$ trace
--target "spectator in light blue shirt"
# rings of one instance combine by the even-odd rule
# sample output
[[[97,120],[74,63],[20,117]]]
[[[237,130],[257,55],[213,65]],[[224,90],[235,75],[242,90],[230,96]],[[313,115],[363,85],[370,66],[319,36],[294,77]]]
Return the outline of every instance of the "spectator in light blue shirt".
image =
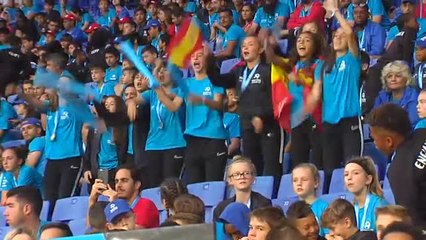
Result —
[[[100,14],[97,19],[97,23],[101,25],[101,26],[112,27],[113,27],[115,19],[116,19],[117,15],[117,14],[114,8],[111,8],[110,9],[108,0],[100,0],[99,3],[99,8]]]
[[[282,28],[285,21],[290,15],[290,10],[291,10],[289,6],[277,0],[266,0],[262,7],[258,9],[256,13],[254,18],[254,22],[251,27],[249,33],[255,33],[258,27],[266,29],[272,29],[273,27]]]
[[[221,9],[219,14],[220,18],[220,24],[216,23],[213,24],[213,30],[218,32],[216,38],[222,38],[222,50],[216,53],[216,57],[221,60],[232,58],[240,58],[240,50],[242,42],[244,39],[246,34],[244,30],[239,26],[233,23],[232,11],[229,9]]]
[[[381,24],[387,30],[390,26],[390,21],[384,8],[382,1],[378,0],[370,0],[366,1],[362,0],[354,0],[348,7],[347,16],[347,20],[352,23],[354,22],[354,8],[358,6],[362,6],[366,4],[368,5],[369,11],[371,16],[371,20],[376,23]]]
[[[16,187],[29,185],[35,187],[40,190],[42,189],[42,177],[34,168],[24,165],[27,154],[27,150],[21,146],[22,147],[9,148],[4,150],[2,154],[3,162],[2,160],[3,167],[5,171],[4,176],[1,183],[2,197],[3,204],[6,199],[6,195],[8,191]]]
[[[145,28],[145,30],[147,30],[149,35],[148,37],[151,41],[151,45],[158,51],[160,50],[159,47],[160,36],[162,35],[161,32],[161,23],[156,19],[152,19],[150,20],[149,20]]]
[[[35,168],[38,173],[43,176],[45,168],[47,161],[45,154],[45,136],[41,135],[43,131],[41,123],[38,119],[34,118],[27,118],[21,123],[20,128],[22,135],[24,139],[27,143],[29,152],[26,161],[26,165]]]
[[[17,116],[15,111],[12,106],[6,100],[2,99],[1,101],[0,99],[0,144],[9,140],[8,131],[10,128],[10,124],[9,120],[11,119],[15,119]]]

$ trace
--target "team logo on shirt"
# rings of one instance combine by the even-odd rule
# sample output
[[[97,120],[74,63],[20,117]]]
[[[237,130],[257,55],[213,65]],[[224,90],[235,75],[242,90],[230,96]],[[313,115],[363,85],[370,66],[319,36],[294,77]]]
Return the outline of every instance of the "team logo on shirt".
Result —
[[[61,113],[61,118],[60,116],[61,120],[69,119],[69,113],[65,111]]]
[[[423,144],[418,157],[417,158],[416,162],[414,163],[415,167],[419,169],[419,170],[423,170],[425,168],[426,162],[426,140]]]
[[[346,67],[346,64],[344,60],[343,60],[340,65],[338,71],[344,71]]]
[[[260,84],[262,82],[260,78],[260,74],[258,73],[256,73],[251,81],[252,84]]]
[[[366,221],[364,225],[364,229],[366,230],[370,230],[371,224],[369,221]]]
[[[203,92],[203,96],[211,96],[212,95],[211,88],[212,87],[207,86],[209,87],[205,87]]]

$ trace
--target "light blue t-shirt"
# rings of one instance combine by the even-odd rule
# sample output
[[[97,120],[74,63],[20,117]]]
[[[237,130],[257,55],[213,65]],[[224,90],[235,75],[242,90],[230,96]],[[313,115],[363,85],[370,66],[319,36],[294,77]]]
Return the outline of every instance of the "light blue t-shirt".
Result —
[[[361,73],[361,60],[359,56],[353,56],[349,50],[345,55],[338,57],[330,73],[326,73],[324,68],[323,89],[327,89],[323,93],[323,121],[332,124],[337,124],[342,118],[355,117],[360,116],[361,112],[360,106],[359,85],[359,81]],[[315,80],[320,80],[323,68],[322,66],[323,62],[320,62],[315,71]]]
[[[383,4],[382,1],[378,0],[368,0],[367,3],[371,16],[382,16],[382,19],[380,24],[386,29],[388,29],[391,23],[388,17]],[[348,6],[347,12],[347,16],[346,16],[348,21],[354,21],[353,12],[354,14],[354,7],[352,3]]]
[[[184,121],[178,111],[174,112],[169,111],[158,99],[156,92],[152,90],[143,92],[141,96],[145,102],[150,105],[150,127],[146,143],[145,150],[163,150],[186,147],[186,143],[183,134],[184,130],[182,127],[182,121]],[[182,90],[176,88],[171,91],[176,94],[176,96],[183,98]]]
[[[319,226],[321,226],[320,221],[322,215],[325,210],[328,206],[328,203],[325,201],[319,198],[317,198],[311,205],[311,209],[314,214]],[[324,237],[327,232],[328,234],[328,231],[324,228],[320,228],[320,230],[319,234]]]
[[[65,105],[57,107],[59,108],[55,112],[49,111],[47,113],[46,146],[46,156],[48,160],[59,160],[67,158],[82,156],[83,152],[82,145],[82,130],[83,122],[80,118],[76,116],[76,111],[87,111],[87,109],[74,109],[73,106]],[[57,124],[56,131],[53,138],[55,126]]]
[[[152,39],[151,41],[151,45],[155,48],[156,48],[157,51],[160,51],[159,46],[160,38],[162,34],[160,33],[157,38]]]
[[[111,8],[109,8],[108,13],[105,15],[100,15],[97,20],[97,23],[102,26],[104,27],[105,26],[109,27],[112,23],[115,18],[117,17],[117,13],[116,13],[115,9]]]
[[[290,15],[290,8],[286,5],[282,3],[278,3],[276,8],[275,10],[275,14],[273,15],[268,14],[265,12],[263,7],[259,8],[256,13],[254,17],[254,23],[258,24],[261,28],[271,29],[277,21],[278,17],[289,17]]]
[[[425,36],[426,34],[426,19],[424,18],[418,18],[417,21],[419,25],[419,29],[417,33],[417,39],[419,39]],[[392,41],[396,38],[398,33],[400,32],[397,26],[394,26],[390,28],[388,33],[387,34],[387,42]]]
[[[382,207],[388,205],[387,201],[374,194],[367,194],[367,199],[365,204],[368,202],[368,207],[366,204],[363,208],[359,208],[357,203],[356,202],[354,203],[355,211],[357,219],[357,225],[359,230],[360,228],[360,231],[376,231],[376,217],[375,212],[376,208]],[[366,214],[365,218],[364,214]]]
[[[187,13],[195,13],[197,8],[196,4],[193,2],[187,2],[189,3],[185,6],[184,11]]]
[[[84,25],[84,24],[89,23],[89,24],[94,22],[93,18],[91,17],[89,13],[83,13],[82,18],[81,16],[81,21],[79,22],[77,22],[76,27],[81,29]]]
[[[95,88],[96,94],[95,99],[97,102],[101,102],[103,98],[104,97],[109,96],[113,96],[115,95],[114,86],[115,86],[113,82],[107,82],[103,84],[102,87],[97,86],[97,84],[92,86],[97,87]]]
[[[30,142],[28,147],[29,151],[29,153],[36,152],[41,152],[41,155],[38,162],[35,167],[36,171],[42,176],[44,176],[45,168],[47,161],[46,157],[45,148],[46,141],[45,136],[41,136],[35,138]]]
[[[0,99],[0,129],[4,131],[3,135],[0,139],[0,143],[6,142],[10,140],[11,140],[8,134],[8,129],[9,131],[10,125],[9,120],[17,117],[17,115],[14,109],[11,104],[6,101],[7,100],[2,99],[1,101]]]
[[[117,147],[113,139],[113,128],[108,126],[107,131],[101,134],[100,141],[100,146],[99,151],[97,157],[98,157],[98,161],[99,169],[106,169],[110,170],[116,168],[118,165],[118,160]]]
[[[225,33],[223,33],[223,49],[226,49],[230,41],[235,41],[236,45],[233,52],[234,57],[239,58],[241,54],[241,46],[244,39],[246,35],[245,31],[239,26],[233,23]]]
[[[424,118],[422,119],[420,119],[417,123],[415,127],[415,129],[419,129],[426,128],[426,119]]]
[[[203,104],[193,104],[188,101],[186,98],[186,127],[185,134],[197,137],[209,138],[214,139],[226,139],[226,133],[225,129],[223,125],[223,112],[217,110],[211,109],[207,106]],[[198,96],[213,100],[215,94],[224,94],[224,89],[220,87],[214,86],[211,82],[209,78],[198,80],[194,78],[188,78],[186,81],[187,86],[190,93]]]
[[[15,178],[12,172],[5,172],[1,184],[1,190],[4,191],[8,191],[16,187],[21,186],[33,186],[40,190],[44,190],[42,188],[42,177],[34,168],[24,165],[20,168],[17,179]]]
[[[240,118],[238,114],[231,112],[225,112],[223,118],[223,122],[227,135],[226,141],[228,146],[230,145],[231,141],[231,139],[236,138],[240,138],[241,136],[240,131],[241,133],[240,124]]]
[[[111,68],[111,67],[106,70],[105,77],[105,83],[111,82],[115,85],[118,84],[121,78],[122,74],[122,67],[121,65],[117,65],[115,68]]]

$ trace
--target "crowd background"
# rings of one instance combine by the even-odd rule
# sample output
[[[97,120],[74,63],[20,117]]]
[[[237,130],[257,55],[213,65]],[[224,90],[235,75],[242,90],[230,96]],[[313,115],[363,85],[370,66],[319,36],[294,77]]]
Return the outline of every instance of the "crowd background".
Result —
[[[426,156],[426,93],[422,90],[426,84],[426,23],[424,2],[413,0],[341,0],[335,1],[293,0],[203,0],[77,1],[2,0],[0,6],[0,134],[2,165],[0,185],[2,210],[7,228],[12,230],[6,239],[43,239],[71,235],[76,220],[90,233],[215,222],[218,239],[397,239],[420,239],[426,225]],[[75,219],[70,211],[58,217],[58,208],[76,207],[76,201],[83,201],[84,217]],[[256,177],[269,180],[265,187],[256,187]],[[202,192],[215,184],[222,184],[219,191]],[[122,51],[125,41],[132,50]],[[140,63],[150,72],[140,71]]]

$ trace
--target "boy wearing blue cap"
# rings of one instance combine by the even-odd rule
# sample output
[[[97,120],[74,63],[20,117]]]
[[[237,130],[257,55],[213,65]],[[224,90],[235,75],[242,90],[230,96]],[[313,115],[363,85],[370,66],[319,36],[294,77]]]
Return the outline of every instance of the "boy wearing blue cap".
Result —
[[[47,161],[45,154],[45,136],[42,136],[42,126],[40,120],[33,118],[27,118],[21,123],[20,128],[22,135],[24,139],[27,143],[29,152],[26,161],[26,165],[30,166],[36,169],[37,172],[42,176],[44,176],[44,172]]]
[[[104,212],[106,217],[107,223],[107,227],[108,231],[126,231],[135,229],[135,216],[132,210],[129,205],[124,199],[118,199],[112,202],[111,202],[105,207]]]
[[[415,68],[414,76],[415,82],[420,90],[425,88],[426,86],[426,37],[424,37],[416,41],[416,46],[415,55],[416,59],[419,63]]]
[[[150,41],[151,41],[151,45],[156,48],[157,51],[159,51],[159,43],[161,35],[161,23],[156,19],[153,19],[149,20],[145,28],[148,32]]]

